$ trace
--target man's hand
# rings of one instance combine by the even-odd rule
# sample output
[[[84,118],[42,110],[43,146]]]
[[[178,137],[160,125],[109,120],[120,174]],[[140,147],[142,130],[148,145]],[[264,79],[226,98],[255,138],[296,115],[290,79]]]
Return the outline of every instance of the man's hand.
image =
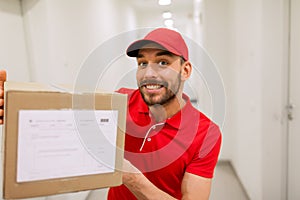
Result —
[[[122,169],[123,173],[141,173],[135,166],[130,163],[132,162],[127,161],[129,160],[123,159],[123,165]]]
[[[3,104],[4,106],[4,83],[6,80],[6,71],[4,70],[0,70],[0,124],[3,124],[4,109]]]
[[[175,198],[164,192],[151,183],[136,167],[131,164],[128,160],[124,159],[123,164],[123,184],[138,198],[136,199],[151,200],[161,199],[168,200],[175,200]]]

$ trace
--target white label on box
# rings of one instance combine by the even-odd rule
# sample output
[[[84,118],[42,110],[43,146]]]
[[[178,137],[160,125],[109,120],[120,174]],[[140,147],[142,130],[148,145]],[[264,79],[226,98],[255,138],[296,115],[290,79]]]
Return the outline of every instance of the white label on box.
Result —
[[[91,111],[78,110],[20,110],[19,113],[17,173],[17,182],[24,182],[57,178],[61,178],[79,176],[114,172],[115,168],[116,150],[118,111],[112,110],[89,110]]]

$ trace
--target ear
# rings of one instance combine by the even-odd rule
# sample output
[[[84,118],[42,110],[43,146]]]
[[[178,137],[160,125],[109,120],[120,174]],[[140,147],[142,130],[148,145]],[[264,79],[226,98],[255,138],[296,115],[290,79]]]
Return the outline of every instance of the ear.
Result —
[[[186,61],[182,64],[181,77],[183,81],[187,80],[190,76],[192,71],[192,66],[190,62],[188,61]]]

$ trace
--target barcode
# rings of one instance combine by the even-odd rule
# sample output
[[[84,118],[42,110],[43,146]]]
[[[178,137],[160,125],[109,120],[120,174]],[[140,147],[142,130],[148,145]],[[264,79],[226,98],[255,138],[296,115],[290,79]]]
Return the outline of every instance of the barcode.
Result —
[[[109,119],[107,118],[103,118],[105,119],[100,119],[100,122],[109,122]]]

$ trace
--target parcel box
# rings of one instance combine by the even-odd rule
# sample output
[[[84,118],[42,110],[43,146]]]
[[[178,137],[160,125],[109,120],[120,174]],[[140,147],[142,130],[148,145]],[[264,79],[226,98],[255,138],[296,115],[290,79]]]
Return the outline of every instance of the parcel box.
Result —
[[[72,92],[36,83],[23,83],[5,82],[5,105],[3,149],[4,153],[4,171],[3,198],[8,199],[24,198],[42,196],[116,186],[122,184],[122,175],[121,170],[123,158],[124,137],[126,122],[127,96],[122,94],[114,93],[90,92]]]

